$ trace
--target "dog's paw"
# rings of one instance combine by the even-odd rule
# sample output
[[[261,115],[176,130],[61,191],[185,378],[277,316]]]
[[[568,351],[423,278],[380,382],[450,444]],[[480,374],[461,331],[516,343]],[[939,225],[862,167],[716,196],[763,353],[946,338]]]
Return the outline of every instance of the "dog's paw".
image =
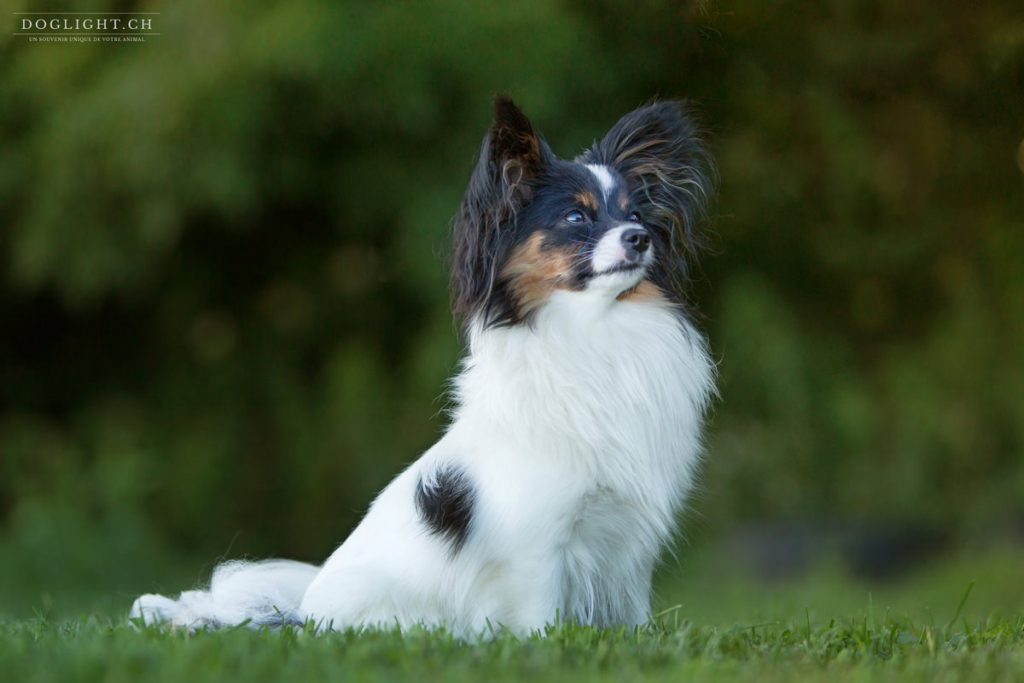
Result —
[[[140,621],[144,625],[150,626],[160,624],[168,624],[174,626],[190,626],[190,622],[194,620],[191,614],[179,601],[158,594],[145,594],[135,600],[129,614],[129,620]]]

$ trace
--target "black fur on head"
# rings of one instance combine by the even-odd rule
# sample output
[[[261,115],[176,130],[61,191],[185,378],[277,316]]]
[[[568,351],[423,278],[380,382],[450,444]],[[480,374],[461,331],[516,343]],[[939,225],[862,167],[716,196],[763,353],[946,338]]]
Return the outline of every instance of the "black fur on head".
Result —
[[[517,213],[532,199],[531,182],[537,177],[544,165],[554,158],[546,143],[535,133],[529,120],[509,98],[500,95],[494,99],[494,119],[483,141],[478,160],[454,223],[453,265],[450,280],[453,314],[466,321],[475,312],[486,307],[493,292],[498,275],[502,231],[515,224]]]
[[[628,220],[638,220],[650,235],[656,259],[647,272],[648,290],[682,302],[686,256],[695,254],[700,244],[697,228],[713,189],[711,160],[681,102],[656,102],[626,115],[597,143],[574,161],[558,160],[521,111],[506,97],[497,97],[494,104],[494,120],[482,144],[479,159],[454,222],[454,243],[451,285],[453,314],[467,323],[475,318],[487,326],[524,323],[554,289],[583,289],[594,275],[589,257],[602,234]],[[603,165],[613,177],[613,198],[586,164]],[[564,221],[567,209],[587,214],[585,224]]]

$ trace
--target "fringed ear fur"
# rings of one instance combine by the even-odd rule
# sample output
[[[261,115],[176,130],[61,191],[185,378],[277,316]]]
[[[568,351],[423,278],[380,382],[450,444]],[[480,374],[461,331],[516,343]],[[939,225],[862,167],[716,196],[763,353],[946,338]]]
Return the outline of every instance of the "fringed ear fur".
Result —
[[[656,242],[667,246],[679,261],[678,268],[685,269],[684,256],[696,254],[703,243],[698,227],[707,214],[709,204],[714,193],[715,170],[712,159],[700,137],[698,129],[681,101],[660,101],[640,108],[624,116],[612,127],[604,138],[581,156],[578,161],[590,164],[602,164],[614,168],[626,181],[631,190],[631,198]]]
[[[453,260],[450,282],[452,309],[456,318],[466,321],[485,308],[494,288],[500,255],[500,232],[514,224],[516,213],[530,200],[531,188],[530,184],[552,157],[547,145],[535,132],[529,120],[509,97],[499,96],[494,99],[494,120],[482,143],[478,161],[453,224]]]

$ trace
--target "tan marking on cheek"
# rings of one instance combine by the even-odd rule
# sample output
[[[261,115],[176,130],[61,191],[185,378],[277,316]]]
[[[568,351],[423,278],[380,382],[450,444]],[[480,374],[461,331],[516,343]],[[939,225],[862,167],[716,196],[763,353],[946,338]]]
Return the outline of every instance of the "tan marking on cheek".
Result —
[[[620,208],[624,211],[628,208],[629,204],[629,198],[625,193],[621,193],[619,197],[619,204]]]
[[[546,247],[543,243],[543,235],[536,234],[516,250],[501,272],[502,278],[507,280],[518,305],[520,315],[525,315],[542,305],[555,289],[568,289],[573,256],[568,250]]]
[[[620,301],[633,301],[638,302],[645,301],[649,302],[656,301],[664,301],[666,297],[663,292],[659,287],[649,280],[643,280],[636,286],[624,292],[616,298]]]
[[[593,193],[585,191],[575,195],[575,198],[578,203],[583,206],[594,212],[597,212],[599,207],[597,199]]]

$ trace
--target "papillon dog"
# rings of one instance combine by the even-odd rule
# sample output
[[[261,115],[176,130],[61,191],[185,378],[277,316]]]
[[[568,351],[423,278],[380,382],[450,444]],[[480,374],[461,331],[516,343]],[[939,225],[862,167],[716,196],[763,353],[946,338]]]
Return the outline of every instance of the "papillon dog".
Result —
[[[379,493],[359,525],[321,567],[284,560],[224,563],[215,569],[209,587],[170,598],[151,594],[137,598],[130,614],[145,623],[166,622],[188,628],[244,624],[258,627],[313,622],[318,629],[441,627],[468,638],[500,627],[524,635],[563,620],[595,626],[640,625],[650,618],[652,572],[674,529],[700,460],[702,421],[714,392],[714,370],[703,335],[696,329],[685,292],[687,266],[701,243],[699,231],[713,187],[711,159],[683,103],[660,100],[625,115],[602,139],[573,160],[559,159],[511,99],[497,97],[492,122],[453,226],[452,309],[467,333],[468,351],[453,385],[452,420],[443,437]]]

